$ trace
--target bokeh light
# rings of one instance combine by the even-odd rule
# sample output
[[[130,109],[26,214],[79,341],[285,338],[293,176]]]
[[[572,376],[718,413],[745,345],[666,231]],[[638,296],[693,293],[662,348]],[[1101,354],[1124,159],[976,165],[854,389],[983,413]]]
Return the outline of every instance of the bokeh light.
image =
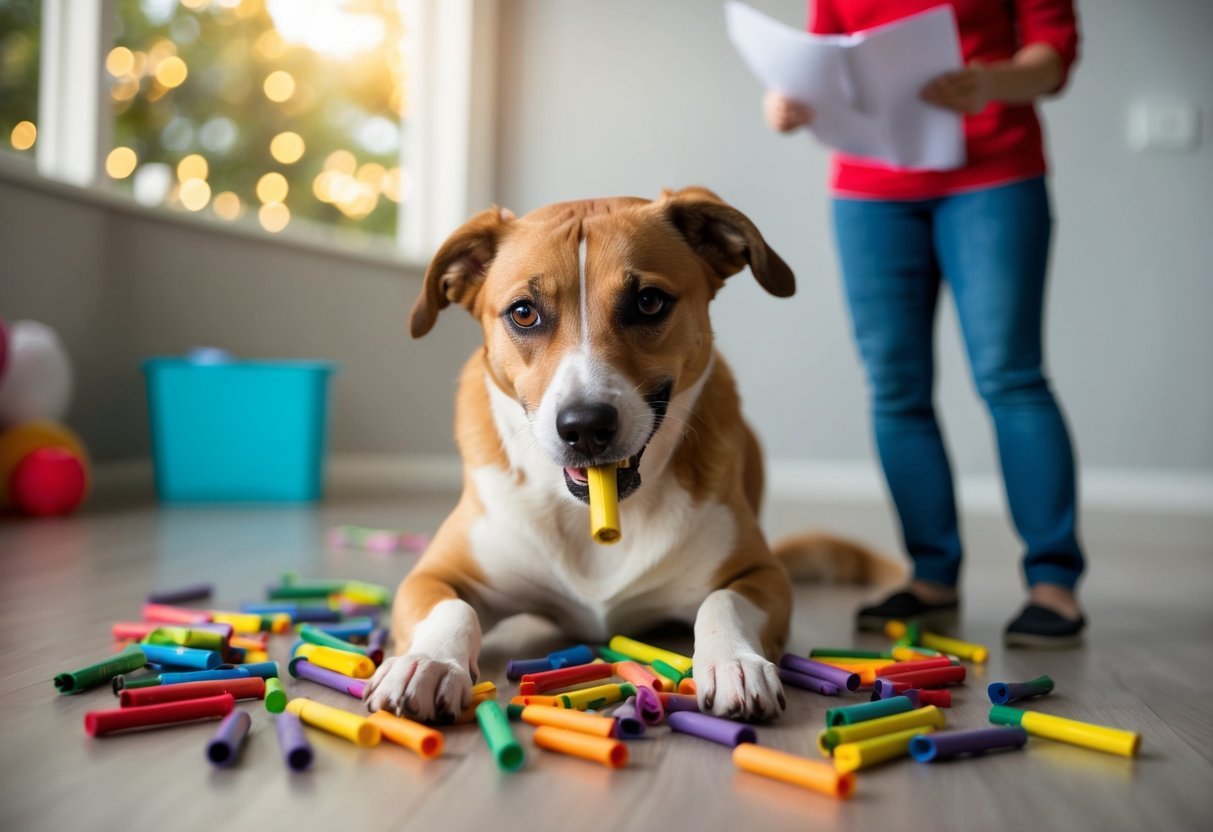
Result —
[[[296,84],[292,75],[284,70],[278,70],[269,74],[264,81],[263,87],[266,97],[273,102],[280,103],[287,101],[295,92]]]
[[[280,202],[271,202],[261,206],[258,213],[259,222],[264,229],[272,233],[276,233],[284,229],[290,221],[290,210]]]
[[[256,194],[262,203],[284,202],[289,191],[289,183],[281,173],[271,172],[262,176],[258,181],[256,187]]]
[[[292,164],[298,161],[303,155],[305,151],[305,142],[298,133],[287,131],[276,135],[271,142],[270,151],[275,160],[283,164]]]
[[[357,161],[354,155],[348,150],[341,149],[333,152],[326,159],[324,165],[325,170],[343,174],[349,176],[353,175],[357,166]]]
[[[108,53],[105,64],[107,72],[115,78],[120,78],[125,75],[132,74],[135,66],[135,55],[128,47],[119,46],[114,48]]]
[[[133,173],[138,161],[136,153],[132,148],[121,146],[113,149],[107,156],[105,164],[107,175],[114,179],[125,179]]]
[[[212,205],[214,213],[222,219],[230,222],[239,218],[244,213],[244,206],[238,195],[231,191],[225,191],[215,195]]]
[[[206,180],[209,173],[209,166],[207,160],[199,154],[191,154],[180,160],[176,168],[178,180],[183,183],[188,180],[193,179]]]
[[[183,84],[188,75],[188,68],[185,62],[179,57],[172,55],[158,62],[155,69],[154,75],[157,82],[167,89],[173,89]]]
[[[37,136],[37,127],[32,121],[24,120],[17,123],[13,128],[10,135],[10,141],[11,145],[15,150],[22,151],[28,150],[33,147],[36,142]]]
[[[178,196],[183,206],[189,210],[194,212],[202,210],[210,202],[211,190],[207,182],[198,178],[191,178],[182,182],[178,192]]]

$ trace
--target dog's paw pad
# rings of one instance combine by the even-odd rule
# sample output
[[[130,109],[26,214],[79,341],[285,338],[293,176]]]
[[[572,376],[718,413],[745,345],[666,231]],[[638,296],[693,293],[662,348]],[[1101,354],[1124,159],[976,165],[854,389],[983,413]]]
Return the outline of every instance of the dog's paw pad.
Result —
[[[787,706],[776,666],[756,653],[708,656],[697,654],[694,659],[694,673],[701,709],[716,716],[749,721],[765,721],[779,716]]]
[[[367,686],[364,696],[368,709],[372,711],[384,710],[402,717],[424,722],[453,721],[470,702],[472,682],[468,669],[451,660],[434,659],[419,653],[385,659]]]

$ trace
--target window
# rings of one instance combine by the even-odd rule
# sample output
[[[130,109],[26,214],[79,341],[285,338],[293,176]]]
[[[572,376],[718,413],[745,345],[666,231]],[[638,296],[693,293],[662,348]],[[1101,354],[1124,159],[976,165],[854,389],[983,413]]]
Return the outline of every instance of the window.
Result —
[[[489,70],[496,0],[89,0],[0,0],[0,126],[10,135],[8,152],[37,156],[39,170],[50,177],[127,196],[141,204],[278,233],[293,228],[309,234],[317,222],[395,238],[403,252],[421,258],[470,211],[487,204],[491,81]],[[44,83],[38,90],[39,52]]]
[[[0,0],[0,150],[32,160],[37,139],[38,101],[40,3],[36,0]]]

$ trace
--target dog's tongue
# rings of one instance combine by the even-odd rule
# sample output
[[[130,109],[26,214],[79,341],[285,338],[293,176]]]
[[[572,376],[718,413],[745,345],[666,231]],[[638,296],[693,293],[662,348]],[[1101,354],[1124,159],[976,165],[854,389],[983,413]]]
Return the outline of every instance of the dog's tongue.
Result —
[[[563,469],[569,477],[574,481],[580,483],[587,483],[588,481],[587,473],[585,468],[579,468],[567,467]]]

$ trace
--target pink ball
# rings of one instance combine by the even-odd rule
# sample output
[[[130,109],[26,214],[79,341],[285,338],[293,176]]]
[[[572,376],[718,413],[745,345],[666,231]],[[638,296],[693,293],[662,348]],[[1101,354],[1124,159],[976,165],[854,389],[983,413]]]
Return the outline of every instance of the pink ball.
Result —
[[[63,447],[44,447],[31,452],[24,457],[14,470],[9,480],[9,495],[14,506],[23,513],[34,516],[56,516],[68,514],[80,504],[85,496],[87,477],[82,460]]]

